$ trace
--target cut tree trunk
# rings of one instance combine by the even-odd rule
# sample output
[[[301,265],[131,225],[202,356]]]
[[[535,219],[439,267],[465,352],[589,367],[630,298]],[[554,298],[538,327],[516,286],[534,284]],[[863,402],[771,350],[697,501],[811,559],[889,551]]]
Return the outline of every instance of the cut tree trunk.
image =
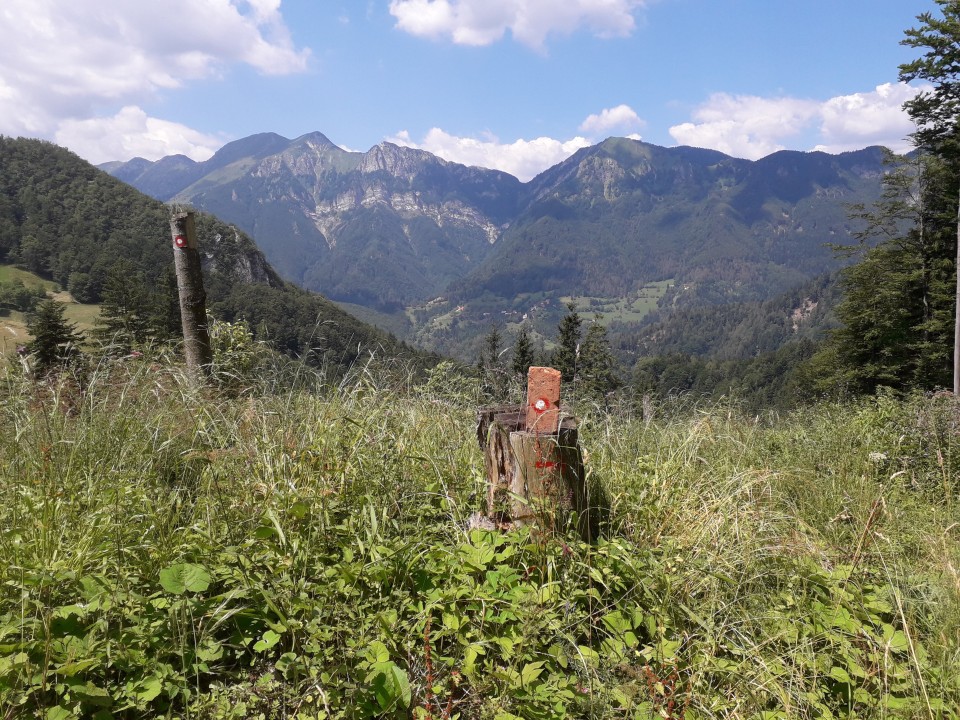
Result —
[[[204,286],[193,212],[181,212],[173,215],[170,222],[173,245],[186,363],[189,371],[198,379],[209,376],[212,364],[212,350],[207,325]]]
[[[487,516],[498,525],[505,526],[534,523],[545,528],[552,528],[564,523],[573,509],[585,517],[589,506],[585,487],[582,457],[578,442],[577,421],[571,417],[563,418],[558,432],[548,434],[525,431],[525,412],[522,406],[498,406],[479,409],[478,414],[478,438],[484,453],[485,472],[487,479]]]

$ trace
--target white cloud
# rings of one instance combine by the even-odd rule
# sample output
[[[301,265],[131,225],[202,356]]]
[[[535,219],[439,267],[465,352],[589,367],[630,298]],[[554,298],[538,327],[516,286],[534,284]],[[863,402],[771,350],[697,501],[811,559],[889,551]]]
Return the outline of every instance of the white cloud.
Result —
[[[613,108],[604,109],[598,114],[590,114],[579,127],[580,131],[596,136],[607,134],[615,130],[625,130],[638,128],[644,125],[643,121],[632,108],[625,104],[622,104]]]
[[[878,85],[874,91],[835,97],[825,102],[821,109],[821,142],[815,149],[836,153],[857,149],[871,145],[884,145],[897,152],[903,152],[912,147],[907,137],[915,128],[909,117],[902,108],[904,102],[911,99],[918,93],[919,89],[900,83]]]
[[[280,0],[166,0],[162,2],[131,2],[127,0],[99,0],[95,3],[48,0],[4,0],[0,8],[0,26],[17,29],[6,34],[0,48],[0,133],[54,138],[61,130],[67,135],[76,130],[76,123],[98,118],[106,107],[134,106],[193,79],[215,76],[230,64],[245,63],[265,74],[284,74],[305,70],[310,51],[296,49],[280,14]],[[117,118],[101,117],[98,121],[109,124]]]
[[[55,137],[57,143],[68,147],[94,164],[122,158],[142,157],[152,161],[171,154],[182,154],[198,161],[206,160],[224,143],[224,139],[205,135],[183,125],[150,117],[139,107],[127,106],[111,118],[93,118],[82,120],[66,120],[61,123]]]
[[[808,143],[808,148],[833,153],[862,148],[871,145],[884,145],[896,151],[905,151],[910,145],[904,138],[912,131],[912,124],[902,107],[904,101],[914,96],[920,90],[903,84],[886,83],[877,87],[874,91],[835,97],[824,101],[789,98],[765,98],[754,96],[734,96],[722,93],[713,95],[693,113],[693,121],[671,127],[669,133],[680,144],[711,148],[738,157],[757,159],[782,149]]]
[[[523,181],[528,181],[539,173],[568,158],[579,149],[592,145],[610,134],[611,130],[642,126],[645,122],[628,106],[624,104],[588,116],[579,127],[582,132],[588,133],[588,137],[578,136],[565,140],[543,137],[530,140],[519,139],[510,143],[501,142],[496,136],[491,135],[481,138],[455,136],[436,127],[431,129],[419,143],[413,140],[408,131],[402,131],[387,140],[396,144],[428,151],[446,160],[466,165],[497,169],[511,174]],[[642,140],[639,134],[631,133],[625,136],[635,140]]]
[[[694,121],[671,127],[669,133],[679,144],[715,149],[730,155],[752,159],[758,159],[785,147],[780,141],[798,134],[817,116],[819,106],[817,102],[787,98],[765,98],[753,96],[735,96],[719,93],[714,95],[693,113]]]
[[[391,0],[389,10],[396,19],[398,28],[413,35],[431,38],[449,37],[454,43],[466,45],[488,45],[500,39],[509,30],[515,40],[540,50],[549,34],[570,34],[584,26],[599,37],[628,36],[636,25],[634,12],[647,4],[647,0],[546,0]]]
[[[426,150],[446,160],[467,165],[497,169],[511,174],[523,181],[527,181],[539,173],[565,159],[578,150],[591,144],[589,140],[580,136],[564,141],[544,137],[528,140],[519,139],[511,143],[501,143],[495,136],[482,139],[454,136],[438,128],[432,128],[419,143],[413,141],[407,131],[402,131],[387,140],[396,144]]]

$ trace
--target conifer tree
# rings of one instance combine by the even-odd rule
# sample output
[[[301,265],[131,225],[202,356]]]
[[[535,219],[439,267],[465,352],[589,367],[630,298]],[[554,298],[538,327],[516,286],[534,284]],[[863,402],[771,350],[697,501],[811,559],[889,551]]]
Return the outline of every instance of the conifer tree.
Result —
[[[27,329],[34,338],[27,346],[27,351],[33,356],[34,370],[37,376],[43,376],[54,370],[68,365],[79,357],[79,346],[84,337],[77,331],[76,325],[65,318],[65,304],[48,298],[38,303],[34,311],[28,318]]]
[[[145,279],[142,273],[138,273],[132,263],[126,260],[120,260],[107,271],[101,292],[101,312],[96,334],[100,340],[117,348],[121,352],[127,352],[136,344],[144,340],[147,333],[146,302],[145,297]]]
[[[520,327],[515,341],[511,368],[513,375],[521,381],[525,381],[530,367],[534,364],[534,354],[528,326],[524,323]]]
[[[938,158],[921,151],[908,158],[892,158],[893,169],[885,175],[882,198],[870,208],[857,207],[853,216],[864,222],[857,245],[837,248],[840,253],[859,257],[859,262],[844,269],[840,277],[845,296],[835,310],[841,324],[810,364],[822,389],[870,394],[880,385],[897,389],[949,387],[951,380],[950,349],[953,325],[953,235],[950,217],[944,217],[944,202],[952,196],[946,189],[952,178],[948,167]]]
[[[582,320],[577,312],[575,303],[571,301],[567,305],[567,313],[562,319],[558,327],[557,347],[552,355],[551,362],[554,368],[561,372],[563,382],[568,383],[574,382],[577,376],[578,366],[578,359]]]
[[[478,365],[481,382],[481,394],[486,401],[499,402],[505,402],[509,390],[508,379],[508,374],[502,359],[502,336],[498,327],[494,324],[485,338]]]
[[[615,362],[605,327],[601,322],[602,316],[598,314],[594,318],[588,330],[580,349],[579,366],[579,375],[581,382],[581,391],[589,397],[595,400],[601,400],[616,387],[617,382],[615,370]]]
[[[928,12],[919,15],[920,27],[907,29],[901,44],[926,51],[922,57],[900,66],[900,81],[922,80],[931,84],[931,88],[920,91],[915,97],[904,104],[905,109],[917,126],[914,141],[918,147],[931,153],[952,165],[955,173],[960,160],[960,0],[936,0],[942,14],[941,19]],[[956,190],[960,182],[955,177],[951,194],[954,201],[954,318],[952,367],[953,371],[953,393],[960,396],[960,193]]]

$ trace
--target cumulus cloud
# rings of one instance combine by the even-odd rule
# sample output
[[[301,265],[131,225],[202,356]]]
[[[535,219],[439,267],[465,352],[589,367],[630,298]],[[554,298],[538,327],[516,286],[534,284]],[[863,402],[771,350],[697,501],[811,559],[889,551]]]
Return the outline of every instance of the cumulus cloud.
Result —
[[[482,138],[456,136],[434,126],[420,142],[413,141],[408,131],[402,131],[387,140],[396,144],[428,151],[446,160],[466,165],[497,169],[511,174],[523,181],[527,181],[548,168],[566,159],[578,150],[591,145],[610,135],[612,131],[640,127],[645,123],[629,106],[623,104],[588,116],[579,127],[580,131],[586,133],[586,137],[579,135],[564,141],[548,137],[541,137],[530,140],[520,139],[510,143],[501,142],[496,136],[488,135]],[[625,136],[635,140],[641,140],[640,134],[630,133]]]
[[[601,135],[608,135],[612,132],[638,128],[644,125],[643,121],[632,108],[625,104],[622,104],[613,108],[604,109],[598,114],[590,114],[580,126],[579,130],[594,136]]]
[[[871,145],[884,145],[897,152],[903,152],[912,147],[907,137],[915,129],[909,117],[902,109],[903,103],[913,98],[921,90],[901,83],[888,83],[876,87],[875,91],[835,97],[825,102],[821,109],[821,121],[820,130],[822,142],[815,149],[836,153],[860,148]]]
[[[646,4],[648,0],[565,0],[559,3],[554,0],[391,0],[389,8],[398,28],[413,35],[431,38],[448,38],[458,44],[478,46],[487,45],[501,39],[508,29],[515,40],[537,49],[542,48],[549,34],[568,34],[585,27],[599,37],[628,36],[636,25],[634,13]]]
[[[0,133],[54,138],[61,129],[66,133],[79,122],[97,118],[104,106],[136,105],[191,80],[218,75],[229,64],[245,63],[265,74],[285,74],[305,70],[310,51],[295,48],[280,12],[280,0],[167,0],[163,2],[130,2],[126,0],[98,0],[96,4],[50,0],[4,0],[0,8],[0,25],[17,30],[6,34],[0,49]],[[107,125],[116,118],[100,118]]]
[[[790,146],[795,147],[810,135],[815,138],[809,148],[833,153],[862,148],[871,145],[884,145],[896,151],[905,151],[910,145],[904,138],[913,130],[910,119],[902,109],[903,102],[913,97],[919,90],[908,85],[887,83],[876,87],[874,91],[835,97],[824,101],[789,98],[766,98],[754,96],[737,96],[720,93],[713,95],[693,113],[693,121],[670,127],[670,135],[681,144],[715,149],[733,156],[757,159]]]
[[[715,149],[730,155],[752,159],[758,159],[785,147],[780,141],[798,134],[808,126],[817,116],[819,104],[815,102],[790,98],[765,98],[754,96],[735,96],[719,93],[714,95],[693,113],[694,121],[671,127],[669,131],[672,137],[681,144]]]
[[[523,181],[527,181],[540,172],[565,159],[578,150],[591,144],[589,140],[578,136],[565,141],[542,137],[531,140],[520,139],[510,143],[503,143],[493,136],[480,139],[452,135],[438,128],[432,128],[421,141],[416,143],[407,131],[402,131],[387,140],[396,144],[426,150],[440,157],[452,162],[501,170],[511,174]]]
[[[142,157],[148,159],[157,159],[167,155],[182,154],[199,161],[207,159],[225,143],[223,139],[203,134],[184,125],[149,117],[143,110],[135,106],[123,107],[114,117],[63,121],[56,133],[55,139],[57,143],[68,147],[94,164],[122,158]]]

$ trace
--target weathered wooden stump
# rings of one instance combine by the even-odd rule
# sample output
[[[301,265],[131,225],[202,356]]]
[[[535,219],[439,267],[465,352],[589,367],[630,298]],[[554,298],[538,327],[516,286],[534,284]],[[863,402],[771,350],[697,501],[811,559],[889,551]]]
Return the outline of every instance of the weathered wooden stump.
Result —
[[[588,533],[589,511],[576,418],[561,416],[559,372],[549,368],[532,367],[528,374],[528,405],[485,407],[478,410],[478,439],[484,452],[485,468],[488,481],[487,514],[499,527],[532,524],[547,532],[566,524],[576,510],[580,532]]]

